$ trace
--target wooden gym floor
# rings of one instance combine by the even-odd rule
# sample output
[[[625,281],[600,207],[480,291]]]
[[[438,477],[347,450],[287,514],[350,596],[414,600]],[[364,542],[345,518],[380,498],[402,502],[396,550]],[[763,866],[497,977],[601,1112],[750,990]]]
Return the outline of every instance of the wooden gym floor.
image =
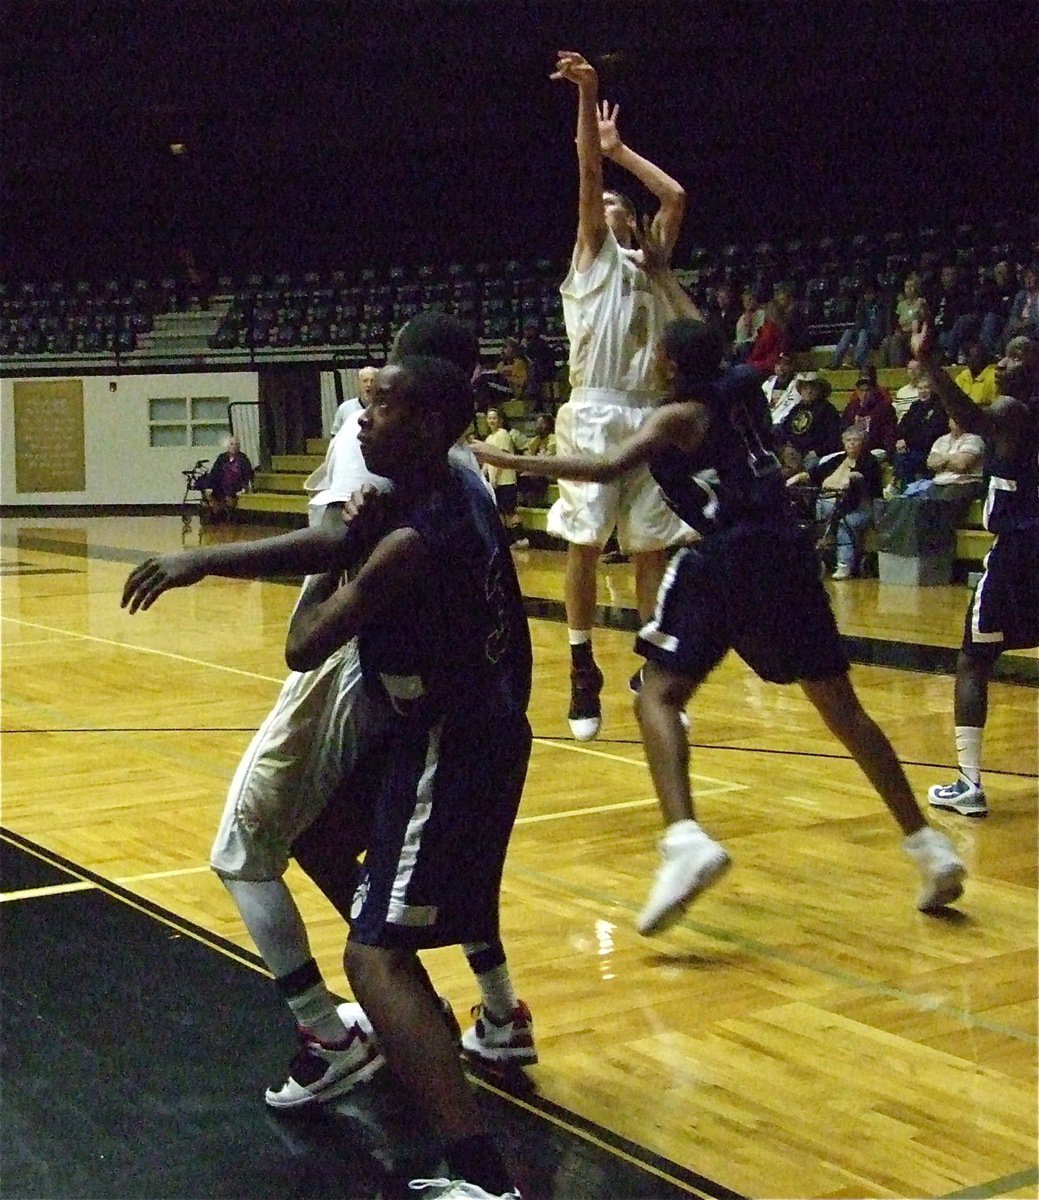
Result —
[[[763,685],[731,656],[692,703],[693,772],[702,823],[731,850],[735,869],[664,938],[640,939],[631,924],[652,879],[659,822],[630,704],[632,595],[626,566],[603,567],[597,654],[607,674],[604,737],[580,746],[569,737],[560,555],[517,551],[535,645],[534,755],[503,884],[503,931],[518,988],[533,1010],[541,1061],[522,1081],[473,1078],[530,1199],[710,1197],[1020,1197],[1037,1195],[1036,982],[1037,657],[1011,656],[993,690],[985,753],[988,821],[938,815],[972,871],[964,900],[944,918],[915,912],[916,880],[892,821],[795,689]],[[182,544],[179,517],[6,520],[2,540],[3,757],[2,762],[3,1198],[390,1197],[403,1178],[429,1169],[421,1126],[385,1077],[309,1122],[268,1114],[260,1092],[292,1055],[292,1027],[225,892],[206,865],[230,773],[284,678],[283,631],[296,592],[292,584],[210,580],[130,619],[117,605],[125,574],[145,553]],[[921,796],[952,765],[951,671],[967,590],[898,588],[865,580],[830,586],[864,702],[890,733]],[[345,996],[342,924],[294,867],[290,875],[329,985]],[[460,952],[428,953],[430,973],[463,1022],[476,995]]]

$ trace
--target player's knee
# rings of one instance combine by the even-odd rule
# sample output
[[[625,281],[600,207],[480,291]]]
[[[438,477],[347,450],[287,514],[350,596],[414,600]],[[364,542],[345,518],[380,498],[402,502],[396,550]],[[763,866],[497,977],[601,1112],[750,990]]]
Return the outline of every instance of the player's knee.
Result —
[[[671,709],[684,709],[688,702],[694,689],[694,681],[666,669],[653,662],[647,662],[643,669],[642,686],[636,698],[636,713],[640,714],[640,705],[665,707]]]
[[[372,946],[348,940],[344,953],[344,970],[348,981],[356,996],[371,991],[397,987],[399,979],[406,974],[408,961],[413,955],[408,951]]]

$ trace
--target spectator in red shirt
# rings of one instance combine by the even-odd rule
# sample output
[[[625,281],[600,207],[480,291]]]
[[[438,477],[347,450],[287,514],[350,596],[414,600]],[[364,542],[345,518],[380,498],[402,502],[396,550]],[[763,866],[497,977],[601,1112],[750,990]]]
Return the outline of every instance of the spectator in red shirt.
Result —
[[[889,456],[893,455],[897,438],[897,420],[891,395],[886,389],[878,385],[875,367],[869,366],[861,372],[851,397],[842,415],[842,428],[846,429],[854,425],[862,432],[865,442],[865,449],[872,453],[880,451]]]

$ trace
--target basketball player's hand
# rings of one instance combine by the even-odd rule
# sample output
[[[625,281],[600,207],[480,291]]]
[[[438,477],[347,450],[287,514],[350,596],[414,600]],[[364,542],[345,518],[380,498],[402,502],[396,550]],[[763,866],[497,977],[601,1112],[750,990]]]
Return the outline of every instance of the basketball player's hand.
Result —
[[[641,251],[643,269],[650,275],[660,275],[669,269],[669,258],[659,223],[655,226],[653,217],[647,214],[634,227],[635,238]]]
[[[157,556],[147,559],[131,572],[124,587],[120,607],[129,608],[130,614],[148,609],[165,592],[175,588],[191,586],[204,578],[206,573],[201,559],[190,550],[179,553]]]
[[[619,112],[619,104],[613,105],[612,112],[608,101],[602,100],[598,110],[598,124],[601,154],[605,157],[610,157],[618,153],[623,146],[617,126],[617,119]]]
[[[558,51],[555,71],[549,76],[553,80],[561,79],[570,81],[580,88],[596,88],[598,84],[597,74],[594,68],[582,55],[574,51]]]
[[[394,502],[391,493],[384,493],[370,484],[366,484],[344,502],[342,510],[342,520],[350,528],[352,536],[356,537],[360,545],[370,548],[375,545],[383,535],[389,523]]]

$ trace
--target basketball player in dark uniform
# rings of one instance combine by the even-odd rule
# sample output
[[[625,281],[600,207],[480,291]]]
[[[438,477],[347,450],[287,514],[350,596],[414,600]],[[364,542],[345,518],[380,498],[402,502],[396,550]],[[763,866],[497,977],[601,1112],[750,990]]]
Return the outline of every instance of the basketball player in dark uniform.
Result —
[[[352,926],[345,959],[347,976],[390,1066],[424,1104],[445,1145],[445,1159],[461,1196],[516,1196],[462,1074],[456,1044],[416,951],[438,945],[500,947],[498,911],[501,871],[524,780],[532,741],[526,716],[531,670],[530,642],[515,571],[493,500],[475,471],[450,466],[449,451],[473,418],[472,389],[463,372],[446,360],[404,356],[380,373],[372,403],[361,421],[358,439],[369,468],[395,482],[393,493],[347,502],[347,523],[229,547],[200,561],[183,553],[147,561],[130,576],[123,597],[130,610],[149,607],[166,589],[191,585],[207,573],[247,576],[325,570],[328,583],[301,598],[290,627],[287,659],[292,670],[311,670],[352,637],[358,637],[366,703],[378,709],[356,769],[343,784],[351,806],[362,809],[368,854],[350,914]],[[349,582],[337,587],[339,570],[357,559],[364,563]]]
[[[427,947],[497,941],[500,877],[525,778],[532,738],[526,715],[531,679],[531,645],[516,574],[495,505],[473,473],[451,469],[447,452],[473,419],[472,390],[461,370],[441,359],[407,357],[380,372],[371,404],[361,417],[359,441],[368,469],[395,482],[392,500],[370,493],[380,538],[358,573],[324,600],[298,605],[289,628],[286,658],[292,670],[312,670],[352,637],[357,637],[367,700],[383,709],[381,749],[369,747],[362,778],[348,781],[346,791],[371,814],[368,849],[354,902],[344,964],[352,988],[370,1020],[390,1066],[424,1103],[445,1144],[445,1158],[460,1195],[517,1197],[462,1073],[454,1041],[440,1015],[438,998],[416,952]],[[352,517],[363,527],[368,504],[360,503]]]
[[[697,321],[681,317],[666,326],[660,350],[661,366],[670,382],[669,397],[640,430],[602,458],[571,457],[526,463],[526,469],[547,476],[606,481],[646,463],[678,516],[703,534],[702,541],[675,554],[662,582],[654,617],[642,627],[635,647],[647,660],[636,706],[650,769],[667,828],[660,847],[663,861],[637,927],[644,935],[660,931],[674,922],[694,898],[729,869],[729,856],[696,823],[689,779],[689,750],[680,715],[689,699],[729,649],[735,649],[762,679],[798,684],[865,773],[905,833],[905,847],[923,876],[917,907],[932,912],[960,896],[965,870],[945,835],[927,825],[891,744],[857,699],[812,546],[788,506],[759,375],[750,367],[720,370],[723,347],[716,332]],[[478,459],[503,464],[504,457],[474,446]],[[643,242],[651,266],[653,246]]]
[[[911,337],[915,353],[950,416],[966,431],[982,436],[987,448],[985,471],[989,487],[984,507],[984,526],[996,536],[967,609],[955,683],[954,715],[958,776],[954,782],[929,788],[930,805],[973,817],[986,817],[988,809],[981,778],[981,749],[988,704],[988,682],[997,659],[1004,650],[1031,648],[1039,645],[1039,346],[1026,337],[1012,338],[997,369],[998,398],[987,408],[977,406],[930,357],[931,331],[926,323]]]

